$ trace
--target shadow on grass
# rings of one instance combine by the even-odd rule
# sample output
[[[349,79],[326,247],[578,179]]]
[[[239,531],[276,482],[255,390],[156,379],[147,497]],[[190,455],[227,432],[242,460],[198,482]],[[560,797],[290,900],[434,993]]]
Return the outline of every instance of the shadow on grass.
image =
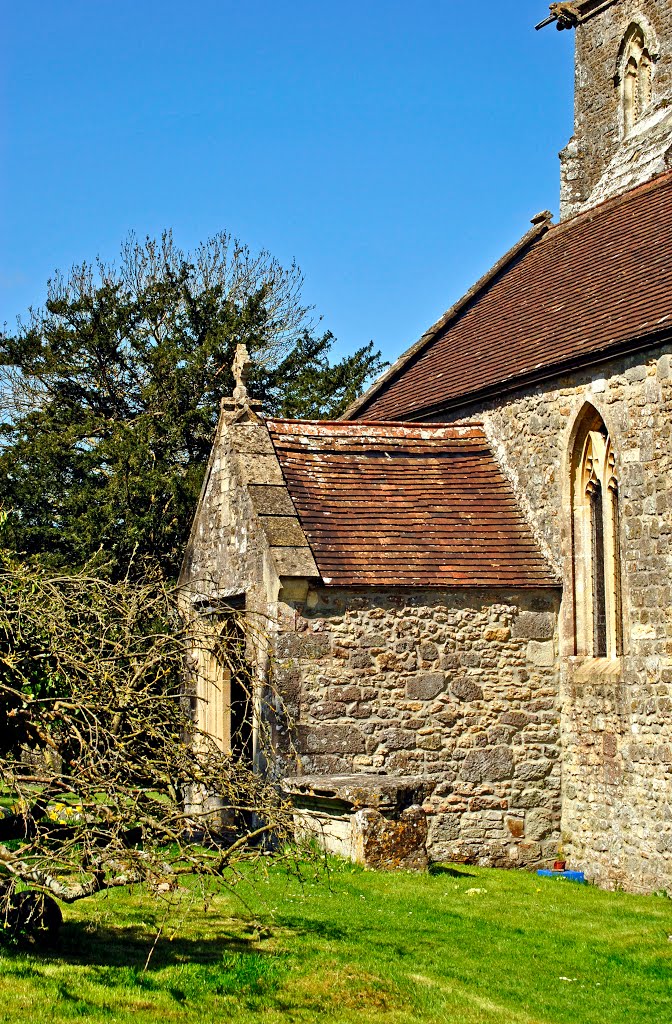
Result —
[[[430,875],[446,875],[457,878],[472,878],[477,876],[474,873],[440,864],[433,864],[429,866],[428,871]]]
[[[330,922],[321,920],[309,920],[296,916],[289,916],[285,914],[276,918],[277,923],[283,928],[290,930],[295,936],[306,936],[310,935],[329,940],[343,940],[352,935],[353,929],[346,930]]]
[[[45,962],[62,963],[85,966],[126,967],[131,966],[143,968],[152,949],[148,970],[158,970],[167,966],[188,963],[205,965],[220,962],[223,953],[265,955],[265,951],[258,948],[254,925],[242,926],[241,930],[249,930],[249,935],[222,933],[204,937],[190,938],[178,935],[171,937],[159,937],[155,944],[156,933],[146,928],[129,925],[117,928],[97,925],[94,931],[86,923],[68,922],[62,927],[58,944],[50,948],[43,948],[24,942],[1,947],[5,959],[22,959],[27,953]]]
[[[85,923],[73,922],[64,926],[58,949],[47,951],[19,945],[3,949],[1,973],[4,979],[23,979],[36,985],[42,997],[60,1006],[69,1005],[65,1017],[79,1016],[88,1019],[106,1006],[113,991],[112,1004],[127,1010],[129,998],[137,999],[139,992],[150,1001],[144,1004],[148,1010],[155,1007],[157,998],[169,996],[176,1004],[204,1005],[212,997],[228,997],[254,1011],[271,1004],[288,970],[284,956],[270,949],[258,949],[255,935],[210,934],[206,937],[156,937],[145,927],[98,927],[92,932]],[[26,963],[27,951],[31,959]]]

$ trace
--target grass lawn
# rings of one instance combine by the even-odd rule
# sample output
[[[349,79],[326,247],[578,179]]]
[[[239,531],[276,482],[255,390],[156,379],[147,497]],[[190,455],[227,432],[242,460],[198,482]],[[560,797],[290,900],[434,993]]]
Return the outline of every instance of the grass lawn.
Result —
[[[663,896],[640,897],[537,878],[531,874],[446,866],[427,876],[373,873],[335,862],[330,880],[308,878],[302,883],[275,867],[253,887],[244,882],[238,887],[250,909],[228,894],[217,896],[207,912],[200,901],[166,916],[163,906],[134,891],[120,890],[68,908],[59,951],[41,956],[19,949],[0,949],[0,1020],[14,1024],[73,1021],[145,1024],[149,1022],[350,1022],[382,1024],[491,1024],[670,1024],[672,1017],[672,901]],[[147,970],[142,970],[163,921]]]

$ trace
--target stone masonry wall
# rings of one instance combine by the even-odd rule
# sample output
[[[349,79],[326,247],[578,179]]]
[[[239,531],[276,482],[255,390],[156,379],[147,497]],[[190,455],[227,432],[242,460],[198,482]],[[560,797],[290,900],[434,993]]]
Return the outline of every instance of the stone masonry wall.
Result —
[[[551,592],[487,594],[470,591],[443,591],[311,589],[297,596],[290,588],[280,593],[276,679],[295,721],[293,732],[300,763],[290,772],[327,773],[373,772],[430,777],[437,784],[426,808],[430,816],[430,857],[505,866],[533,865],[556,856],[560,813],[559,716],[555,639],[558,597]]]
[[[576,373],[460,412],[460,417],[482,417],[494,448],[542,543],[554,556],[571,591],[571,541],[567,453],[571,426],[586,400],[600,411],[615,445],[620,495],[624,656],[614,661],[572,658],[573,626],[564,598],[560,625],[563,770],[563,828],[572,862],[601,884],[648,891],[672,886],[672,347],[666,346]]]
[[[664,157],[672,141],[672,4],[667,0],[617,0],[591,17],[576,28],[575,99],[575,122],[573,138],[561,155],[562,165],[561,214],[563,219],[646,180],[672,164]],[[621,87],[615,80],[620,45],[629,26],[634,22],[652,30],[649,37],[658,49],[659,58],[653,66],[653,92],[651,108],[625,140],[621,112]]]
[[[180,578],[186,597],[215,599],[226,595],[245,594],[248,606],[266,609],[266,589],[264,584],[267,573],[267,546],[261,524],[256,517],[227,422],[220,419],[198,509],[187,548]]]

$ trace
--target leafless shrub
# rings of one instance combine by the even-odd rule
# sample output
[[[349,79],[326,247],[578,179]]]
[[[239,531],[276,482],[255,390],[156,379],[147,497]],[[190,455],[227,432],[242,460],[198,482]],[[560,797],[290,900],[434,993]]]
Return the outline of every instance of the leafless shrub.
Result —
[[[195,725],[193,701],[199,698],[185,685],[184,648],[231,658],[231,670],[241,672],[240,648],[222,645],[222,635],[201,626],[197,635],[179,611],[177,597],[158,576],[139,582],[111,582],[86,572],[57,576],[0,552],[0,774],[4,815],[0,819],[0,883],[14,880],[69,903],[115,886],[143,883],[156,894],[175,891],[181,875],[193,874],[212,879],[230,878],[242,861],[273,851],[290,851],[293,838],[292,811],[272,783],[253,769],[248,757],[231,755]],[[244,638],[251,627],[241,612],[235,613],[237,635]],[[263,730],[258,730],[258,743],[264,744]]]

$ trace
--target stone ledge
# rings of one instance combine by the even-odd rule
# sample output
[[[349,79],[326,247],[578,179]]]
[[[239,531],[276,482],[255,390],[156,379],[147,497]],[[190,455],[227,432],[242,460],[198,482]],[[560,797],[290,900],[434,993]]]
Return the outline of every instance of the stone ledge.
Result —
[[[322,806],[327,802],[344,805],[350,809],[375,808],[382,812],[395,813],[415,804],[422,804],[434,789],[436,782],[425,778],[414,776],[394,776],[367,774],[347,775],[306,775],[283,778],[282,787],[295,803],[307,806],[313,801],[319,801]]]
[[[599,658],[574,656],[567,659],[570,678],[572,682],[588,682],[592,680],[603,679],[622,680],[623,663],[621,658]]]

